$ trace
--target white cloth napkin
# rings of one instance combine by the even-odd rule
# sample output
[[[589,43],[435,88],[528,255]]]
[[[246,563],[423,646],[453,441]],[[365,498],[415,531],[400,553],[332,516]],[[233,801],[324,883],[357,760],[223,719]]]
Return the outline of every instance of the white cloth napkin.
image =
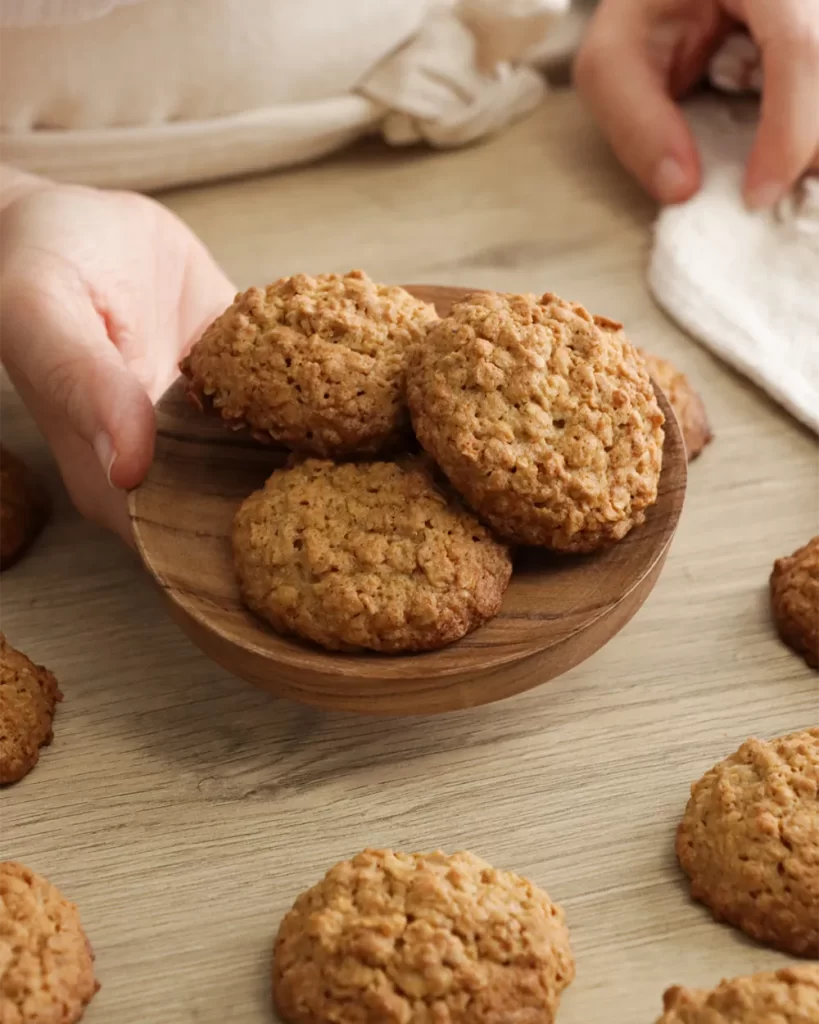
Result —
[[[464,145],[499,130],[540,103],[546,85],[527,52],[548,50],[553,25],[562,38],[561,18],[570,0],[298,0],[241,0],[0,0],[0,90],[3,96],[0,138],[4,162],[60,180],[122,188],[154,189],[286,166],[314,159],[367,134],[380,132],[395,145],[424,142],[441,147]],[[220,58],[212,74],[202,75],[215,53]]]
[[[539,73],[520,62],[527,50],[544,39],[552,25],[568,10],[570,0],[464,0],[453,6],[445,1],[433,9],[415,37],[407,45],[384,60],[363,82],[357,91],[386,108],[380,130],[392,145],[411,145],[422,141],[437,147],[461,146],[499,130],[537,106],[545,91],[545,81]]]
[[[689,202],[664,209],[656,222],[648,280],[655,299],[685,330],[746,376],[814,431],[819,433],[819,176],[806,176],[773,211],[748,212],[741,197],[742,176],[757,124],[756,103],[719,97],[703,97],[687,107],[687,115],[699,144],[703,163],[703,186]],[[760,87],[759,65],[746,38],[721,53],[712,66],[712,81],[730,92]]]

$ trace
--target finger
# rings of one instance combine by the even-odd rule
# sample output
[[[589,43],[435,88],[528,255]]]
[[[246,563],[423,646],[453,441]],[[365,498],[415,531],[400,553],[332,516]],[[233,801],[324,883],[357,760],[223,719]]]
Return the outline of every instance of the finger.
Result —
[[[761,50],[764,82],[759,126],[747,169],[745,184],[746,201],[753,207],[764,207],[774,204],[816,160],[819,149],[819,0],[781,0],[776,5],[746,1],[745,6],[749,28]]]
[[[700,185],[700,165],[696,145],[684,117],[670,96],[664,76],[635,45],[615,38],[602,39],[591,36],[581,50],[575,65],[575,81],[578,89],[597,120],[619,160],[659,202],[668,204],[688,199]]]
[[[13,381],[28,398],[35,417],[48,422],[51,430],[57,421],[80,437],[94,452],[111,486],[122,488],[133,487],[143,479],[152,459],[155,424],[153,406],[144,389],[128,370],[109,336],[103,318],[98,314],[84,290],[69,281],[51,280],[47,298],[44,290],[29,283],[5,279],[2,291],[3,360]]]

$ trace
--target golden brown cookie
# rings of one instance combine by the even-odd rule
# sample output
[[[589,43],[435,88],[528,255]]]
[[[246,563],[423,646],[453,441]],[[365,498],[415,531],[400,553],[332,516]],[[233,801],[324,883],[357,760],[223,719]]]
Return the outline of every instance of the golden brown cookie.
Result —
[[[675,986],[664,993],[664,1013],[655,1024],[775,1024],[817,1024],[819,1020],[819,966],[797,966],[725,980],[712,990],[696,990]]]
[[[775,623],[783,641],[804,657],[809,666],[819,669],[819,535],[789,556],[778,559],[774,565],[770,580],[771,606]]]
[[[656,499],[662,459],[663,419],[645,364],[614,322],[590,316],[583,308],[548,293],[542,296],[477,293],[454,305],[450,316],[431,328],[425,345],[416,348],[408,373],[408,400],[417,437],[471,506],[506,540],[571,552],[588,552],[620,539],[644,520],[646,510]]]
[[[48,503],[44,490],[25,464],[5,447],[0,444],[0,570],[8,568],[22,556],[40,532],[48,516]]]
[[[511,575],[511,554],[473,516],[436,485],[423,458],[396,463],[336,463],[312,459],[273,473],[263,488],[244,501],[235,518],[233,532],[234,558],[245,604],[283,633],[297,635],[330,649],[346,650],[366,648],[390,653],[437,648],[459,639],[497,613]]]
[[[575,967],[563,911],[541,890],[523,877],[496,869],[470,853],[403,854],[389,850],[368,850],[332,868],[322,881],[300,896],[281,924],[274,949],[273,990],[275,1007],[287,1024],[321,1024],[342,1020],[365,1024],[499,1024],[512,1021],[552,1024],[562,991],[574,979]]]
[[[5,1024],[73,1024],[81,1019],[85,1009],[99,987],[94,974],[92,949],[83,930],[76,906],[64,898],[57,888],[22,864],[8,861],[0,863],[0,1023]]]
[[[640,349],[654,380],[662,389],[675,413],[681,429],[689,461],[696,458],[713,437],[702,398],[690,383],[688,377],[667,360]]]
[[[406,362],[411,347],[423,339],[427,324],[436,318],[435,309],[401,288],[375,284],[364,272],[356,271],[346,275],[295,276],[278,280],[264,289],[254,287],[237,296],[233,305],[211,325],[180,366],[195,400],[210,401],[233,426],[249,426],[254,432],[304,452],[325,456],[375,453],[395,445],[407,433],[408,421],[404,395]]]
[[[35,664],[9,644],[4,635],[0,632],[0,784],[15,782],[23,778],[38,761],[40,747],[52,741],[52,725],[57,703],[63,699],[56,678],[46,668]]]
[[[766,741],[750,738],[732,755],[715,766],[691,787],[691,796],[677,833],[676,850],[681,865],[691,880],[691,896],[710,908],[716,920],[730,922],[757,940],[794,955],[819,957],[819,727]]]

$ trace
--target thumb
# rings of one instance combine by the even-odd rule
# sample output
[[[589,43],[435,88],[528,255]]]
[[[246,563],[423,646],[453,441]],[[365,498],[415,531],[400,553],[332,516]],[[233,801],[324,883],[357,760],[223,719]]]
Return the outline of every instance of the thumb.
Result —
[[[53,281],[47,299],[42,290],[3,288],[2,320],[3,360],[11,378],[43,431],[52,437],[56,429],[75,433],[92,449],[111,486],[124,489],[138,485],[149,468],[153,453],[155,422],[153,406],[145,390],[128,369],[109,335],[106,323],[85,293],[69,287],[63,295],[59,283]]]

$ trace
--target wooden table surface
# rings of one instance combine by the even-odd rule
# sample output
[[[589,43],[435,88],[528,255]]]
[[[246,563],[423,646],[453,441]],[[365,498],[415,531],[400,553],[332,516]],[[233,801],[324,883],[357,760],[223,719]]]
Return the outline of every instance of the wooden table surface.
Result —
[[[564,677],[503,704],[435,718],[380,720],[319,713],[257,692],[208,662],[174,627],[134,555],[78,518],[60,495],[54,520],[33,552],[2,579],[2,621],[9,640],[55,671],[64,689],[53,744],[29,778],[0,794],[0,849],[42,872],[78,902],[95,949],[102,988],[87,1014],[88,1024],[253,1024],[270,1020],[269,963],[274,930],[292,899],[334,862],[372,844],[408,849],[466,848],[535,879],[567,910],[578,964],[577,979],[562,1001],[560,1024],[654,1022],[667,984],[714,984],[720,977],[778,966],[787,958],[750,943],[690,902],[673,854],[673,834],[692,780],[751,734],[772,735],[819,722],[818,677],[774,638],[765,589],[772,561],[819,531],[819,462],[814,438],[669,323],[651,302],[643,281],[653,209],[613,163],[573,95],[553,94],[538,114],[491,143],[455,153],[388,152],[373,144],[306,170],[171,194],[166,201],[201,234],[240,287],[291,272],[366,268],[378,279],[555,291],[625,322],[634,340],[676,360],[701,386],[717,438],[691,469],[686,509],[665,570],[646,606],[611,644]],[[46,452],[14,396],[3,392],[2,437],[58,485]]]

